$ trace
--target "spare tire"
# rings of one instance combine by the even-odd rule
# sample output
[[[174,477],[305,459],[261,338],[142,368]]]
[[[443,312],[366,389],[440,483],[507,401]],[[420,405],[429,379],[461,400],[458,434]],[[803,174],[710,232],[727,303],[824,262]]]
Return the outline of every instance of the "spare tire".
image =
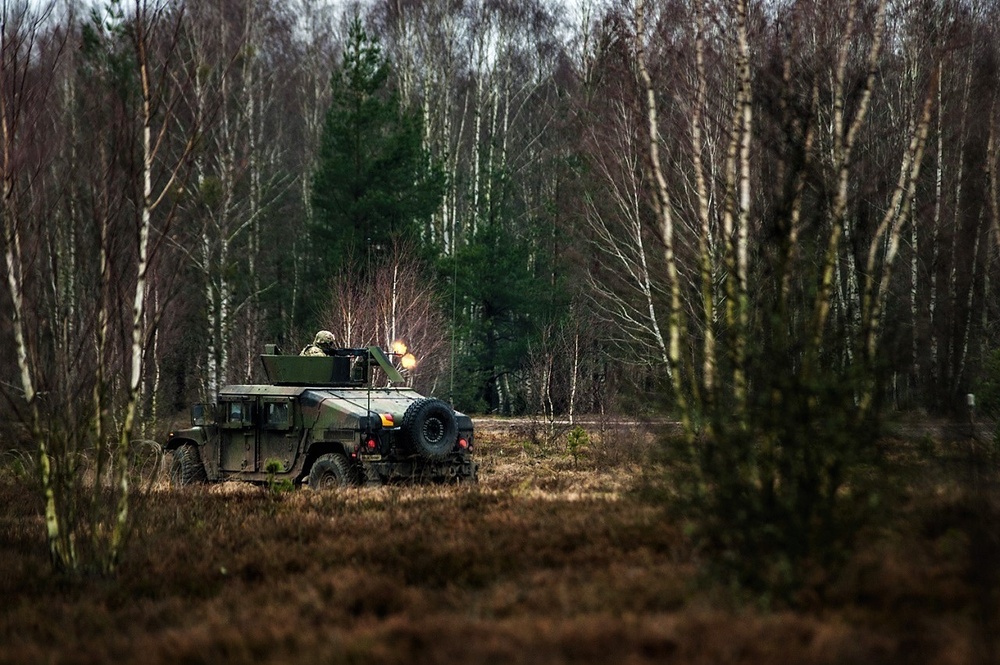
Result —
[[[457,440],[457,424],[454,412],[446,402],[435,398],[422,398],[412,403],[407,409],[403,417],[401,428],[403,434],[413,451],[429,459],[441,459],[453,451]]]

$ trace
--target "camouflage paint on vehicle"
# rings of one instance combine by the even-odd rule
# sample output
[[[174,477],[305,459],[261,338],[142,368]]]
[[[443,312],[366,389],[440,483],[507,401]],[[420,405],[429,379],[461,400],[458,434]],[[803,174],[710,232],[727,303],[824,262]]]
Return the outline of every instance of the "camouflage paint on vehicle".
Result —
[[[377,484],[399,480],[475,481],[477,469],[472,457],[474,434],[473,420],[439,399],[423,396],[411,388],[394,386],[403,378],[380,348],[336,349],[333,356],[320,357],[280,355],[271,345],[261,358],[270,384],[226,386],[220,390],[216,404],[206,411],[200,404],[193,409],[192,427],[169,434],[165,448],[175,453],[170,477],[182,483],[187,479],[203,477],[209,481],[238,480],[261,482],[287,478],[298,484],[321,480],[323,484]],[[387,385],[374,386],[376,377]]]

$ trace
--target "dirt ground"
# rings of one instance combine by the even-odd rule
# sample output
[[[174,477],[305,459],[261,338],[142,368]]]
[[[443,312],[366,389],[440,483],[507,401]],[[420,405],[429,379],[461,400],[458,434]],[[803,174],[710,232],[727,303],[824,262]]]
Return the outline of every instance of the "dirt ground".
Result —
[[[569,445],[569,426],[495,421],[483,424],[478,444],[480,483],[474,486],[358,488],[339,493],[277,492],[238,483],[173,491],[162,485],[134,506],[139,523],[117,577],[68,581],[49,572],[38,500],[26,482],[0,470],[0,662],[7,663],[315,663],[997,663],[1000,496],[995,463],[979,442],[927,437],[894,438],[886,443],[898,492],[884,522],[869,530],[842,576],[824,594],[789,607],[767,608],[706,580],[684,529],[640,489],[658,480],[644,462],[657,440],[642,427],[592,421],[585,440]]]

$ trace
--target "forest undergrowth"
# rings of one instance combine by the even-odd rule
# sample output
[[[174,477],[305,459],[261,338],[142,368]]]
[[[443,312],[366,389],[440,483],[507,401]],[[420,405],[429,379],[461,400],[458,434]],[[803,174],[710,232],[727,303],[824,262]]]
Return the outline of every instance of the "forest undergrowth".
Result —
[[[237,483],[172,491],[162,483],[136,503],[136,524],[117,576],[69,581],[50,571],[38,493],[7,453],[0,464],[0,662],[282,663],[287,662],[449,663],[454,662],[545,663],[990,663],[999,658],[1000,488],[992,442],[900,435],[881,440],[887,462],[882,508],[836,579],[801,591],[792,603],[770,607],[707,578],[685,525],[674,522],[663,502],[662,474],[646,460],[661,438],[640,427],[547,428],[544,424],[490,425],[479,438],[480,483],[473,486],[355,488],[342,493],[285,492]]]

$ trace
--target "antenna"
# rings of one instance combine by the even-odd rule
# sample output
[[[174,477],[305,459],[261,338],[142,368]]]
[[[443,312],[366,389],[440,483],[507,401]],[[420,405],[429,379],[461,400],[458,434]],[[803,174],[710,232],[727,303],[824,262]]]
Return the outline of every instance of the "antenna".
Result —
[[[365,370],[367,390],[366,421],[368,430],[366,434],[366,440],[371,438],[372,425],[371,420],[372,416],[371,407],[372,373],[370,362],[371,353],[370,351],[365,354]]]
[[[450,374],[449,397],[449,401],[454,407],[454,385],[455,363],[455,345],[457,310],[457,253],[456,242],[453,237],[452,251],[453,257],[453,293],[451,331],[450,356]]]
[[[366,390],[367,402],[366,407],[367,415],[366,420],[368,424],[369,431],[367,435],[369,439],[371,435],[371,395],[373,379],[373,371],[371,366],[372,352],[370,346],[365,355]],[[372,238],[370,237],[370,220],[366,217],[365,222],[367,231],[369,231],[366,235],[366,265],[364,281],[369,284],[373,284],[372,269]]]

